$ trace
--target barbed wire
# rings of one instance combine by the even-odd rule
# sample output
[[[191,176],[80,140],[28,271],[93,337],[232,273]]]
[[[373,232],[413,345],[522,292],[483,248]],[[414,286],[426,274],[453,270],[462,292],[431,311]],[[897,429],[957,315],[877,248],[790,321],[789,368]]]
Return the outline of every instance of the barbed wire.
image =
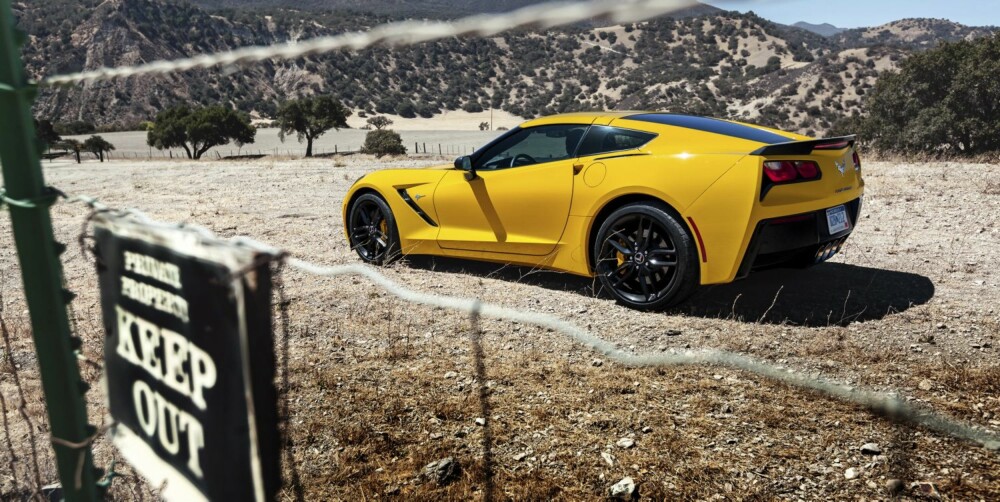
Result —
[[[710,349],[677,353],[634,353],[619,349],[614,343],[561,318],[548,314],[524,311],[482,302],[475,298],[436,295],[419,292],[406,288],[370,267],[363,265],[323,266],[290,256],[287,252],[245,236],[237,236],[230,239],[233,243],[273,255],[286,255],[285,264],[306,273],[326,277],[361,276],[389,294],[407,302],[466,313],[476,326],[480,317],[530,324],[563,334],[577,343],[614,361],[629,367],[659,367],[716,365],[744,371],[794,387],[815,391],[830,397],[853,403],[891,420],[923,427],[943,434],[973,442],[991,451],[1000,451],[1000,436],[981,429],[935,413],[892,395],[882,394],[807,376],[800,372],[773,365],[742,354]],[[93,210],[119,217],[128,217],[154,227],[187,230],[209,240],[219,240],[212,231],[198,225],[157,222],[136,209],[113,210],[89,196],[75,196],[67,200],[74,202],[82,202]]]
[[[43,78],[39,83],[44,86],[70,85],[79,83],[103,81],[140,75],[170,73],[217,66],[230,66],[276,59],[289,59],[341,50],[359,50],[378,45],[397,47],[461,36],[491,36],[514,29],[533,27],[544,29],[568,25],[594,19],[607,20],[617,23],[635,22],[645,20],[696,5],[695,0],[596,0],[587,2],[556,2],[537,4],[506,13],[474,15],[449,22],[406,21],[383,24],[363,32],[355,32],[272,45],[245,47],[230,51],[173,60],[161,60],[134,66],[105,68]]]

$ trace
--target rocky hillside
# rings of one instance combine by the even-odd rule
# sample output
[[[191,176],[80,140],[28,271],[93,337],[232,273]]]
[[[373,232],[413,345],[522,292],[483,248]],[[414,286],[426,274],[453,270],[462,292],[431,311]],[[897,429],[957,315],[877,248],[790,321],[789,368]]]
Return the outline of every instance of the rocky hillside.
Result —
[[[970,27],[943,19],[920,19],[904,19],[876,27],[853,29],[844,31],[836,35],[835,42],[839,45],[852,48],[882,45],[912,50],[917,50],[931,48],[943,41],[969,40],[985,36],[997,31],[997,27]]]
[[[451,18],[459,16],[491,12],[503,12],[535,4],[554,1],[552,0],[165,0],[176,3],[190,3],[209,10],[228,9],[291,9],[320,11],[341,10],[398,15],[425,18]],[[700,4],[678,12],[675,16],[685,17],[715,13],[721,10],[710,5]]]
[[[734,118],[810,133],[824,133],[842,116],[857,113],[863,98],[881,72],[891,69],[908,53],[941,40],[981,36],[989,31],[932,20],[907,20],[877,28],[848,31],[830,38],[770,22],[753,15],[720,12],[681,19],[666,18],[636,25],[571,28],[547,33],[517,32],[486,39],[452,39],[399,50],[380,48],[230,69],[131,79],[42,92],[37,107],[37,115],[57,121],[86,120],[105,126],[128,127],[153,117],[158,110],[175,103],[224,103],[267,119],[280,101],[290,96],[332,92],[358,112],[430,117],[445,110],[499,108],[524,117],[586,109],[658,109]],[[388,20],[373,14],[283,10],[203,10],[185,3],[164,3],[157,0],[37,0],[15,4],[16,14],[31,36],[24,52],[30,71],[37,76],[115,65],[124,65],[362,29]]]
[[[324,11],[335,10],[348,10],[360,12],[370,12],[391,13],[423,17],[447,17],[482,12],[500,12],[514,9],[548,0],[190,0],[192,4],[207,9],[266,9],[283,8]],[[187,3],[189,0],[169,0],[175,3]]]

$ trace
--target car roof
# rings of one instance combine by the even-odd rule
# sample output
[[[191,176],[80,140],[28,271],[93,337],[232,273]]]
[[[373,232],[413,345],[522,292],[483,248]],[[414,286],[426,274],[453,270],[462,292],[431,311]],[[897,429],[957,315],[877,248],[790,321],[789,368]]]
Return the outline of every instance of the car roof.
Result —
[[[533,119],[521,124],[522,128],[556,124],[591,124],[608,125],[623,118],[631,127],[655,131],[663,126],[678,127],[713,134],[733,137],[766,144],[808,139],[808,137],[793,133],[746,123],[713,118],[664,112],[656,112],[629,110],[631,111],[591,112],[584,112],[560,114]]]
[[[596,122],[607,123],[615,119],[637,114],[644,113],[640,111],[615,111],[613,112],[587,112],[567,113],[541,117],[527,121],[519,126],[523,128],[554,124],[591,124]]]

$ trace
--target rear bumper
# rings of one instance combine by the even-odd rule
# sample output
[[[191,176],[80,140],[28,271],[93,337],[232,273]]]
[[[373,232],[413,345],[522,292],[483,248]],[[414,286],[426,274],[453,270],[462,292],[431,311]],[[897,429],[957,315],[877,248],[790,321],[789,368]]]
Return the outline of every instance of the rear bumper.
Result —
[[[743,279],[753,271],[785,265],[806,265],[827,260],[836,254],[856,226],[861,210],[862,201],[860,197],[845,204],[851,225],[847,230],[834,234],[829,234],[826,217],[826,208],[817,211],[791,216],[763,220],[758,223],[737,273],[736,278]]]

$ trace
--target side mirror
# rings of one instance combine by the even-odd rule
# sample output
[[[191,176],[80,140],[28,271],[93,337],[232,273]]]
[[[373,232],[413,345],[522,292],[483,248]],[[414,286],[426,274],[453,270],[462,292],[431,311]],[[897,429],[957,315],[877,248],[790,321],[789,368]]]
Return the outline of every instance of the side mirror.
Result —
[[[463,156],[457,158],[454,163],[455,167],[462,170],[466,172],[465,176],[466,180],[471,181],[477,177],[475,168],[474,167],[470,156]]]

